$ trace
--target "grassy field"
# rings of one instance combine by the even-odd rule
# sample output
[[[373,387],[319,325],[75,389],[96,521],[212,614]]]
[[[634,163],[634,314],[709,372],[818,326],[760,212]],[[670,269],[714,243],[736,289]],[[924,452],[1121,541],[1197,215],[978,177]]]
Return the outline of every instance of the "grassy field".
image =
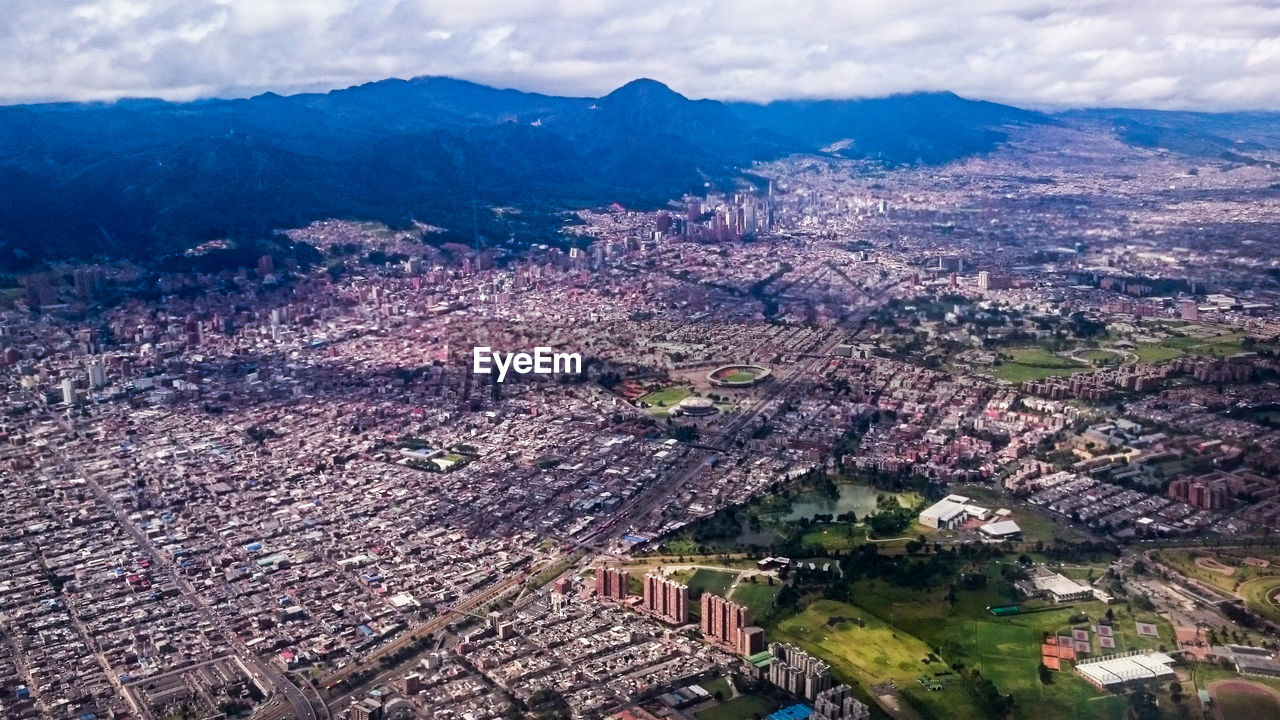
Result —
[[[782,641],[797,644],[830,663],[834,674],[840,681],[855,681],[866,687],[892,679],[904,687],[916,684],[918,675],[939,668],[925,663],[931,649],[918,638],[896,629],[857,606],[829,600],[821,600],[810,604],[804,611],[779,623],[772,636]],[[922,701],[940,717],[963,719],[985,717],[983,713],[959,685],[920,695]],[[857,617],[865,621],[865,627],[859,627]]]
[[[682,385],[673,385],[641,396],[638,400],[649,405],[651,414],[664,415],[669,414],[669,409],[692,394],[692,389]]]
[[[771,699],[753,695],[743,695],[716,706],[698,712],[694,715],[699,720],[747,720],[753,717],[763,717],[777,708],[777,704]]]
[[[780,584],[770,585],[762,581],[757,583],[741,582],[734,589],[730,599],[747,607],[751,623],[767,627],[775,615],[773,606],[776,597],[781,588]]]
[[[723,677],[718,677],[709,681],[698,683],[714,697],[718,691],[722,699],[727,700],[733,695],[732,690],[727,679]]]
[[[731,572],[698,568],[686,583],[689,588],[690,598],[698,597],[704,592],[709,592],[723,597],[727,594],[730,587],[738,574]]]
[[[1041,720],[1076,717],[1082,708],[1088,708],[1087,717],[1122,718],[1128,705],[1121,699],[1098,692],[1067,669],[1054,674],[1051,684],[1041,685],[1038,674],[1040,640],[1048,633],[1060,634],[1103,617],[1108,607],[1099,602],[1089,602],[1003,618],[992,617],[986,607],[1009,604],[1008,599],[991,588],[974,591],[959,591],[954,608],[945,601],[946,587],[925,591],[890,586],[881,581],[864,580],[855,583],[852,594],[862,608],[890,622],[904,633],[911,633],[931,647],[942,647],[944,656],[978,668],[1002,692],[1013,693],[1018,706],[1014,716]],[[1173,633],[1168,623],[1140,613],[1141,620],[1157,622],[1160,638],[1139,638],[1134,625],[1135,617],[1122,605],[1111,606],[1115,614],[1116,652],[1131,649],[1156,649],[1162,644],[1172,646]],[[1072,619],[1083,612],[1090,620],[1073,624]],[[1030,608],[1043,604],[1023,602],[1017,603]],[[993,566],[986,571],[999,576]]]
[[[1011,359],[994,368],[995,377],[1016,383],[1056,376],[1066,376],[1090,369],[1088,365],[1069,358],[1058,356],[1040,347],[1012,348],[1009,353]]]
[[[1165,347],[1161,345],[1144,343],[1136,346],[1133,351],[1137,355],[1140,362],[1155,364],[1165,362],[1182,356],[1184,352],[1177,349]]]
[[[843,550],[858,547],[865,543],[867,535],[866,530],[861,527],[847,523],[832,523],[823,525],[803,535],[801,544],[806,548],[822,548],[828,550]]]
[[[1212,327],[1196,325],[1187,325],[1177,330],[1185,335],[1167,337],[1158,343],[1139,343],[1134,350],[1142,362],[1153,363],[1163,362],[1189,354],[1217,356],[1223,357],[1232,355],[1243,351],[1243,333],[1224,332]]]
[[[1091,348],[1074,353],[1076,357],[1093,363],[1106,363],[1121,360],[1123,356],[1120,352],[1099,348]]]
[[[1240,585],[1238,589],[1239,594],[1244,598],[1248,607],[1273,622],[1280,622],[1280,608],[1273,599],[1280,589],[1280,576],[1273,576],[1269,577],[1260,577],[1249,580]]]
[[[1243,584],[1259,578],[1272,578],[1280,583],[1280,556],[1265,548],[1224,550],[1190,549],[1164,549],[1157,554],[1160,561],[1187,576],[1227,593],[1237,592]],[[1219,563],[1234,568],[1234,572],[1229,575],[1196,564],[1196,558],[1211,558]],[[1264,568],[1243,564],[1242,559],[1251,556],[1271,561],[1271,566]],[[1261,583],[1255,583],[1253,587],[1260,587]]]

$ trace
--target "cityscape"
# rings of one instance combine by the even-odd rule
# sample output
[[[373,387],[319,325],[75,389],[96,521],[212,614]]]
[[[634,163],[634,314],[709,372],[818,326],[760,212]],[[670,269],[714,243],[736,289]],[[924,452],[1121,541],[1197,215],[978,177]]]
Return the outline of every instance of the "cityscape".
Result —
[[[85,193],[80,215],[51,219],[48,244],[17,215],[0,215],[0,538],[0,716],[17,720],[570,720],[864,720],[1280,717],[1280,134],[1274,112],[1034,111],[935,95],[888,98],[893,118],[843,141],[797,146],[810,105],[752,109],[686,97],[653,80],[636,80],[599,99],[537,95],[427,78],[306,95],[225,101],[2,106],[4,186],[32,213],[55,184],[40,166],[91,180],[105,163],[121,195]],[[325,182],[403,185],[404,206],[325,205],[330,186],[283,194],[276,172],[315,170],[261,137],[242,139],[256,114],[315,112],[314,158],[360,102],[386,114],[404,88],[463,119],[465,129],[404,130],[406,165],[420,140],[455,166],[422,168],[424,186],[370,160],[369,175]],[[81,110],[111,133],[192,133],[220,142],[156,160],[142,140],[107,159],[83,160]],[[162,200],[172,189],[145,179],[161,173],[224,173],[231,189],[180,189],[185,202],[227,209],[225,226]],[[927,132],[909,127],[922,106],[950,108]],[[477,146],[498,157],[477,183]],[[615,133],[596,149],[584,135]]]

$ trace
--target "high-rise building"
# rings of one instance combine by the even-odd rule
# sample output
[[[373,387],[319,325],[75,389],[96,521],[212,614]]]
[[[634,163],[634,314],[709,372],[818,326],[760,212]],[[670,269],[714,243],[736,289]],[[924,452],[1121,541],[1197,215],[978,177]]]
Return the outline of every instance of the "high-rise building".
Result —
[[[99,388],[107,385],[105,369],[102,364],[94,362],[88,366],[89,382],[91,388]]]
[[[596,580],[596,592],[598,597],[620,600],[625,600],[628,595],[629,574],[625,571],[616,568],[602,567],[597,571]]]
[[[744,657],[749,657],[758,653],[765,649],[764,637],[764,632],[763,628],[757,626],[743,627],[739,632],[738,639],[737,652]]]
[[[68,378],[64,378],[61,382],[61,390],[63,403],[70,405],[75,404],[76,398],[74,379]]]
[[[665,579],[661,574],[649,573],[644,577],[644,609],[667,622],[678,625],[682,625],[688,622],[688,587],[675,581]]]
[[[701,628],[704,635],[718,643],[736,648],[739,644],[739,632],[748,625],[748,608],[716,595],[704,592],[701,598]]]
[[[29,308],[34,309],[54,303],[57,298],[56,288],[51,285],[48,275],[41,273],[26,276],[24,281],[26,301]]]
[[[79,297],[89,299],[94,299],[104,285],[105,275],[102,270],[95,268],[81,268],[74,271],[72,275],[74,293]]]
[[[844,684],[819,692],[814,700],[814,708],[809,720],[868,720],[870,716],[870,711],[868,707],[853,696],[850,688]]]
[[[791,645],[776,642],[770,644],[769,649],[774,658],[769,667],[768,676],[771,683],[800,697],[813,701],[820,692],[832,687],[830,668],[828,664]]]

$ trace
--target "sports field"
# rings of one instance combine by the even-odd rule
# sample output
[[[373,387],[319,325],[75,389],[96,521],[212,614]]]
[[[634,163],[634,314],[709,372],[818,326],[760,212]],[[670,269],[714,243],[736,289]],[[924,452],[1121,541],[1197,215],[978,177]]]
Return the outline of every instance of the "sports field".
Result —
[[[1280,693],[1273,689],[1257,683],[1240,680],[1226,680],[1211,684],[1209,689],[1214,702],[1217,707],[1217,716],[1225,720],[1254,720],[1260,718],[1280,718]]]
[[[1185,353],[1181,350],[1164,347],[1158,344],[1139,344],[1134,348],[1133,352],[1137,355],[1140,362],[1155,364],[1165,362],[1180,357]]]
[[[716,706],[699,711],[694,715],[699,720],[748,720],[752,718],[763,718],[777,708],[777,704],[771,699],[753,695],[743,695]]]
[[[648,393],[640,397],[639,401],[646,403],[654,408],[669,408],[690,395],[692,391],[689,387],[680,385],[672,385],[656,391]]]

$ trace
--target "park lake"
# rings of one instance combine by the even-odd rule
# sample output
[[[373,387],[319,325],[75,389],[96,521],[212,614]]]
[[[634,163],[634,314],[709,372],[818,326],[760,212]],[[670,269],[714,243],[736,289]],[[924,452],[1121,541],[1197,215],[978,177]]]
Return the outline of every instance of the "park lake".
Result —
[[[835,498],[815,490],[807,491],[798,495],[790,501],[790,510],[774,514],[775,518],[784,522],[812,519],[817,515],[828,514],[837,516],[849,512],[854,512],[860,520],[877,509],[877,496],[883,492],[869,486],[850,483],[837,483],[838,494]]]

